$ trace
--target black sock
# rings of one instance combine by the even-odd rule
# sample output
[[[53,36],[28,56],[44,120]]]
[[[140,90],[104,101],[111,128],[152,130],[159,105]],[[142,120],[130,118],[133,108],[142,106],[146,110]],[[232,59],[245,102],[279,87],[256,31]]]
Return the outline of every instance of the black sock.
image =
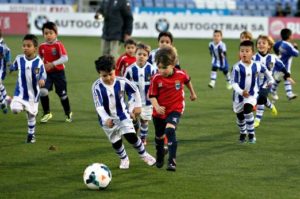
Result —
[[[49,99],[48,95],[46,96],[44,96],[40,97],[41,102],[44,113],[45,114],[51,113],[50,112]]]
[[[158,162],[162,162],[164,158],[164,139],[159,139],[155,138],[156,148],[156,157]]]
[[[61,98],[61,103],[63,107],[65,114],[65,115],[69,115],[71,111],[70,108],[69,100],[67,96],[66,98],[62,100]]]
[[[177,146],[177,142],[175,134],[175,129],[173,128],[166,128],[165,131],[165,133],[168,139],[168,145],[169,155],[168,162],[171,163],[175,163],[174,161],[176,158]]]

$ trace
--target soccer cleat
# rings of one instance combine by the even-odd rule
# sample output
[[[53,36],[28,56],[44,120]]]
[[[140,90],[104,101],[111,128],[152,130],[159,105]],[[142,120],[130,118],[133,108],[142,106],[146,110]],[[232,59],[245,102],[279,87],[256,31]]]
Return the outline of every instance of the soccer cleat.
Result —
[[[52,113],[50,112],[51,113],[44,114],[41,119],[40,122],[43,123],[47,123],[52,117]]]
[[[248,142],[251,144],[255,144],[256,142],[256,138],[254,134],[249,134],[248,137],[249,138]]]
[[[141,157],[142,160],[150,166],[152,166],[156,163],[156,159],[148,153],[146,151]]]
[[[207,85],[211,88],[214,88],[215,86],[215,81],[209,81],[211,82]]]
[[[274,104],[273,105],[271,110],[271,114],[274,116],[277,116],[278,114],[278,112]]]
[[[246,135],[248,134],[240,134],[240,138],[239,139],[240,143],[245,143],[246,141]]]
[[[130,162],[128,157],[125,158],[120,160],[120,163],[119,168],[122,169],[129,169],[129,166]]]
[[[166,169],[166,170],[171,171],[176,171],[176,165],[173,161],[173,163],[169,163]]]
[[[2,105],[1,103],[1,108],[3,113],[6,114],[7,114],[8,110],[7,105],[8,104],[4,103]]]
[[[232,89],[232,85],[229,83],[227,83],[226,86],[227,89],[230,90]]]
[[[72,122],[73,121],[72,116],[72,112],[70,112],[67,116],[66,114],[66,118],[65,122]]]
[[[27,141],[25,142],[30,143],[35,143],[36,142],[35,135],[33,134],[28,134],[27,137]]]
[[[297,95],[293,93],[287,96],[288,98],[288,100],[292,100],[297,98]]]
[[[257,128],[260,124],[260,120],[256,119],[254,121],[254,128]]]
[[[278,97],[277,92],[273,92],[272,94],[271,92],[272,99],[276,101],[279,99],[279,95]]]

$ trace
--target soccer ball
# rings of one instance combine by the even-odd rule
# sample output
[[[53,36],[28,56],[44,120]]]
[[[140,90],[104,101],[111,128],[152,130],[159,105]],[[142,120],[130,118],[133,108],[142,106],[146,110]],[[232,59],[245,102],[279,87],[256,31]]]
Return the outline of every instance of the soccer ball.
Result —
[[[99,163],[93,163],[86,168],[83,175],[83,180],[87,187],[90,189],[96,190],[97,189],[104,189],[110,184],[112,177],[111,171],[110,170],[105,164]]]

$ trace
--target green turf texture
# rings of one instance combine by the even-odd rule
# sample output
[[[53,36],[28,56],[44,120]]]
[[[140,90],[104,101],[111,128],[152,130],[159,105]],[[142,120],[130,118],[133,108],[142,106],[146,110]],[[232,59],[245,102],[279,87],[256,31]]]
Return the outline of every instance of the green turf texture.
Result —
[[[232,92],[227,90],[224,75],[219,71],[215,89],[211,89],[207,86],[210,78],[211,60],[208,50],[208,40],[202,39],[175,39],[174,44],[178,50],[181,66],[191,75],[193,84],[199,99],[195,102],[189,102],[189,93],[186,91],[186,108],[177,131],[178,146],[177,171],[172,172],[147,166],[138,156],[135,150],[125,141],[125,145],[131,162],[129,170],[118,170],[119,160],[98,123],[91,92],[92,83],[98,78],[94,65],[94,61],[100,54],[100,38],[94,37],[60,37],[68,52],[69,61],[66,65],[66,72],[68,83],[68,92],[74,119],[73,123],[64,123],[65,117],[59,99],[53,91],[50,95],[50,101],[53,118],[48,124],[38,124],[42,112],[41,105],[37,119],[36,134],[37,142],[33,144],[25,144],[27,129],[27,121],[24,112],[14,116],[10,111],[6,116],[0,112],[0,198],[161,198],[208,198],[217,199],[230,198],[245,199],[270,198],[295,199],[300,198],[300,123],[300,108],[299,99],[288,101],[285,95],[282,82],[279,88],[279,100],[276,104],[279,113],[277,117],[272,117],[270,111],[266,110],[260,127],[256,129],[257,139],[257,144],[238,144],[239,133],[235,122],[236,118],[232,110],[232,104],[231,100]],[[111,183],[107,189],[103,191],[88,190],[81,179],[86,166],[95,162],[100,162],[108,165],[112,172],[113,177]],[[238,61],[238,40],[224,40],[227,45],[230,66]],[[6,36],[5,40],[12,50],[13,57],[21,53],[22,37],[12,36]],[[13,95],[17,73],[8,74],[4,83],[9,95]],[[151,121],[147,149],[151,154],[155,154],[153,125]],[[300,61],[297,57],[293,63],[292,76],[296,81],[300,81]],[[136,38],[136,39],[157,48],[157,39],[153,39]],[[300,94],[300,87],[297,83],[294,87],[294,92]],[[58,149],[52,152],[47,149],[54,144]]]

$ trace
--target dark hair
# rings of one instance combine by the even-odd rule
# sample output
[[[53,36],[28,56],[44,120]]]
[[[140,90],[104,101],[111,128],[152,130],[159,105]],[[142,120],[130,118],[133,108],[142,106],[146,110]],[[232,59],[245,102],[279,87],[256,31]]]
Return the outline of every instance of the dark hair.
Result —
[[[33,43],[34,47],[38,47],[38,39],[35,35],[31,34],[26,34],[23,39],[23,41],[27,40],[31,40]]]
[[[115,69],[115,61],[113,56],[109,55],[104,55],[100,57],[99,56],[98,60],[95,60],[95,64],[97,72],[100,73],[100,71],[104,71],[108,73]]]
[[[241,42],[239,46],[240,47],[244,46],[247,47],[251,47],[253,52],[254,52],[254,43],[253,42],[249,40],[244,40],[246,41]]]
[[[53,22],[47,21],[49,22],[44,23],[42,29],[43,34],[44,32],[44,30],[46,29],[53,30],[57,35],[58,30],[57,32],[57,27],[55,23]]]
[[[286,28],[284,28],[285,29],[282,29],[280,34],[281,34],[282,41],[283,40],[285,41],[289,39],[292,34],[292,31],[290,29]]]
[[[142,49],[146,51],[149,56],[151,50],[150,46],[142,43],[138,43],[136,47],[136,52],[138,49]]]
[[[213,34],[214,33],[220,33],[222,37],[222,31],[220,30],[214,30]]]
[[[158,41],[162,38],[160,37],[166,36],[164,37],[169,37],[171,41],[172,44],[173,42],[173,37],[172,33],[168,31],[163,31],[165,32],[160,32],[158,37]]]
[[[176,58],[176,54],[173,48],[171,47],[163,47],[156,52],[155,57],[155,62],[156,62],[158,66],[160,63],[165,66],[171,65],[175,65]]]
[[[128,45],[132,45],[136,46],[137,45],[135,41],[132,39],[127,39],[126,41],[125,39],[124,46],[125,47]]]

